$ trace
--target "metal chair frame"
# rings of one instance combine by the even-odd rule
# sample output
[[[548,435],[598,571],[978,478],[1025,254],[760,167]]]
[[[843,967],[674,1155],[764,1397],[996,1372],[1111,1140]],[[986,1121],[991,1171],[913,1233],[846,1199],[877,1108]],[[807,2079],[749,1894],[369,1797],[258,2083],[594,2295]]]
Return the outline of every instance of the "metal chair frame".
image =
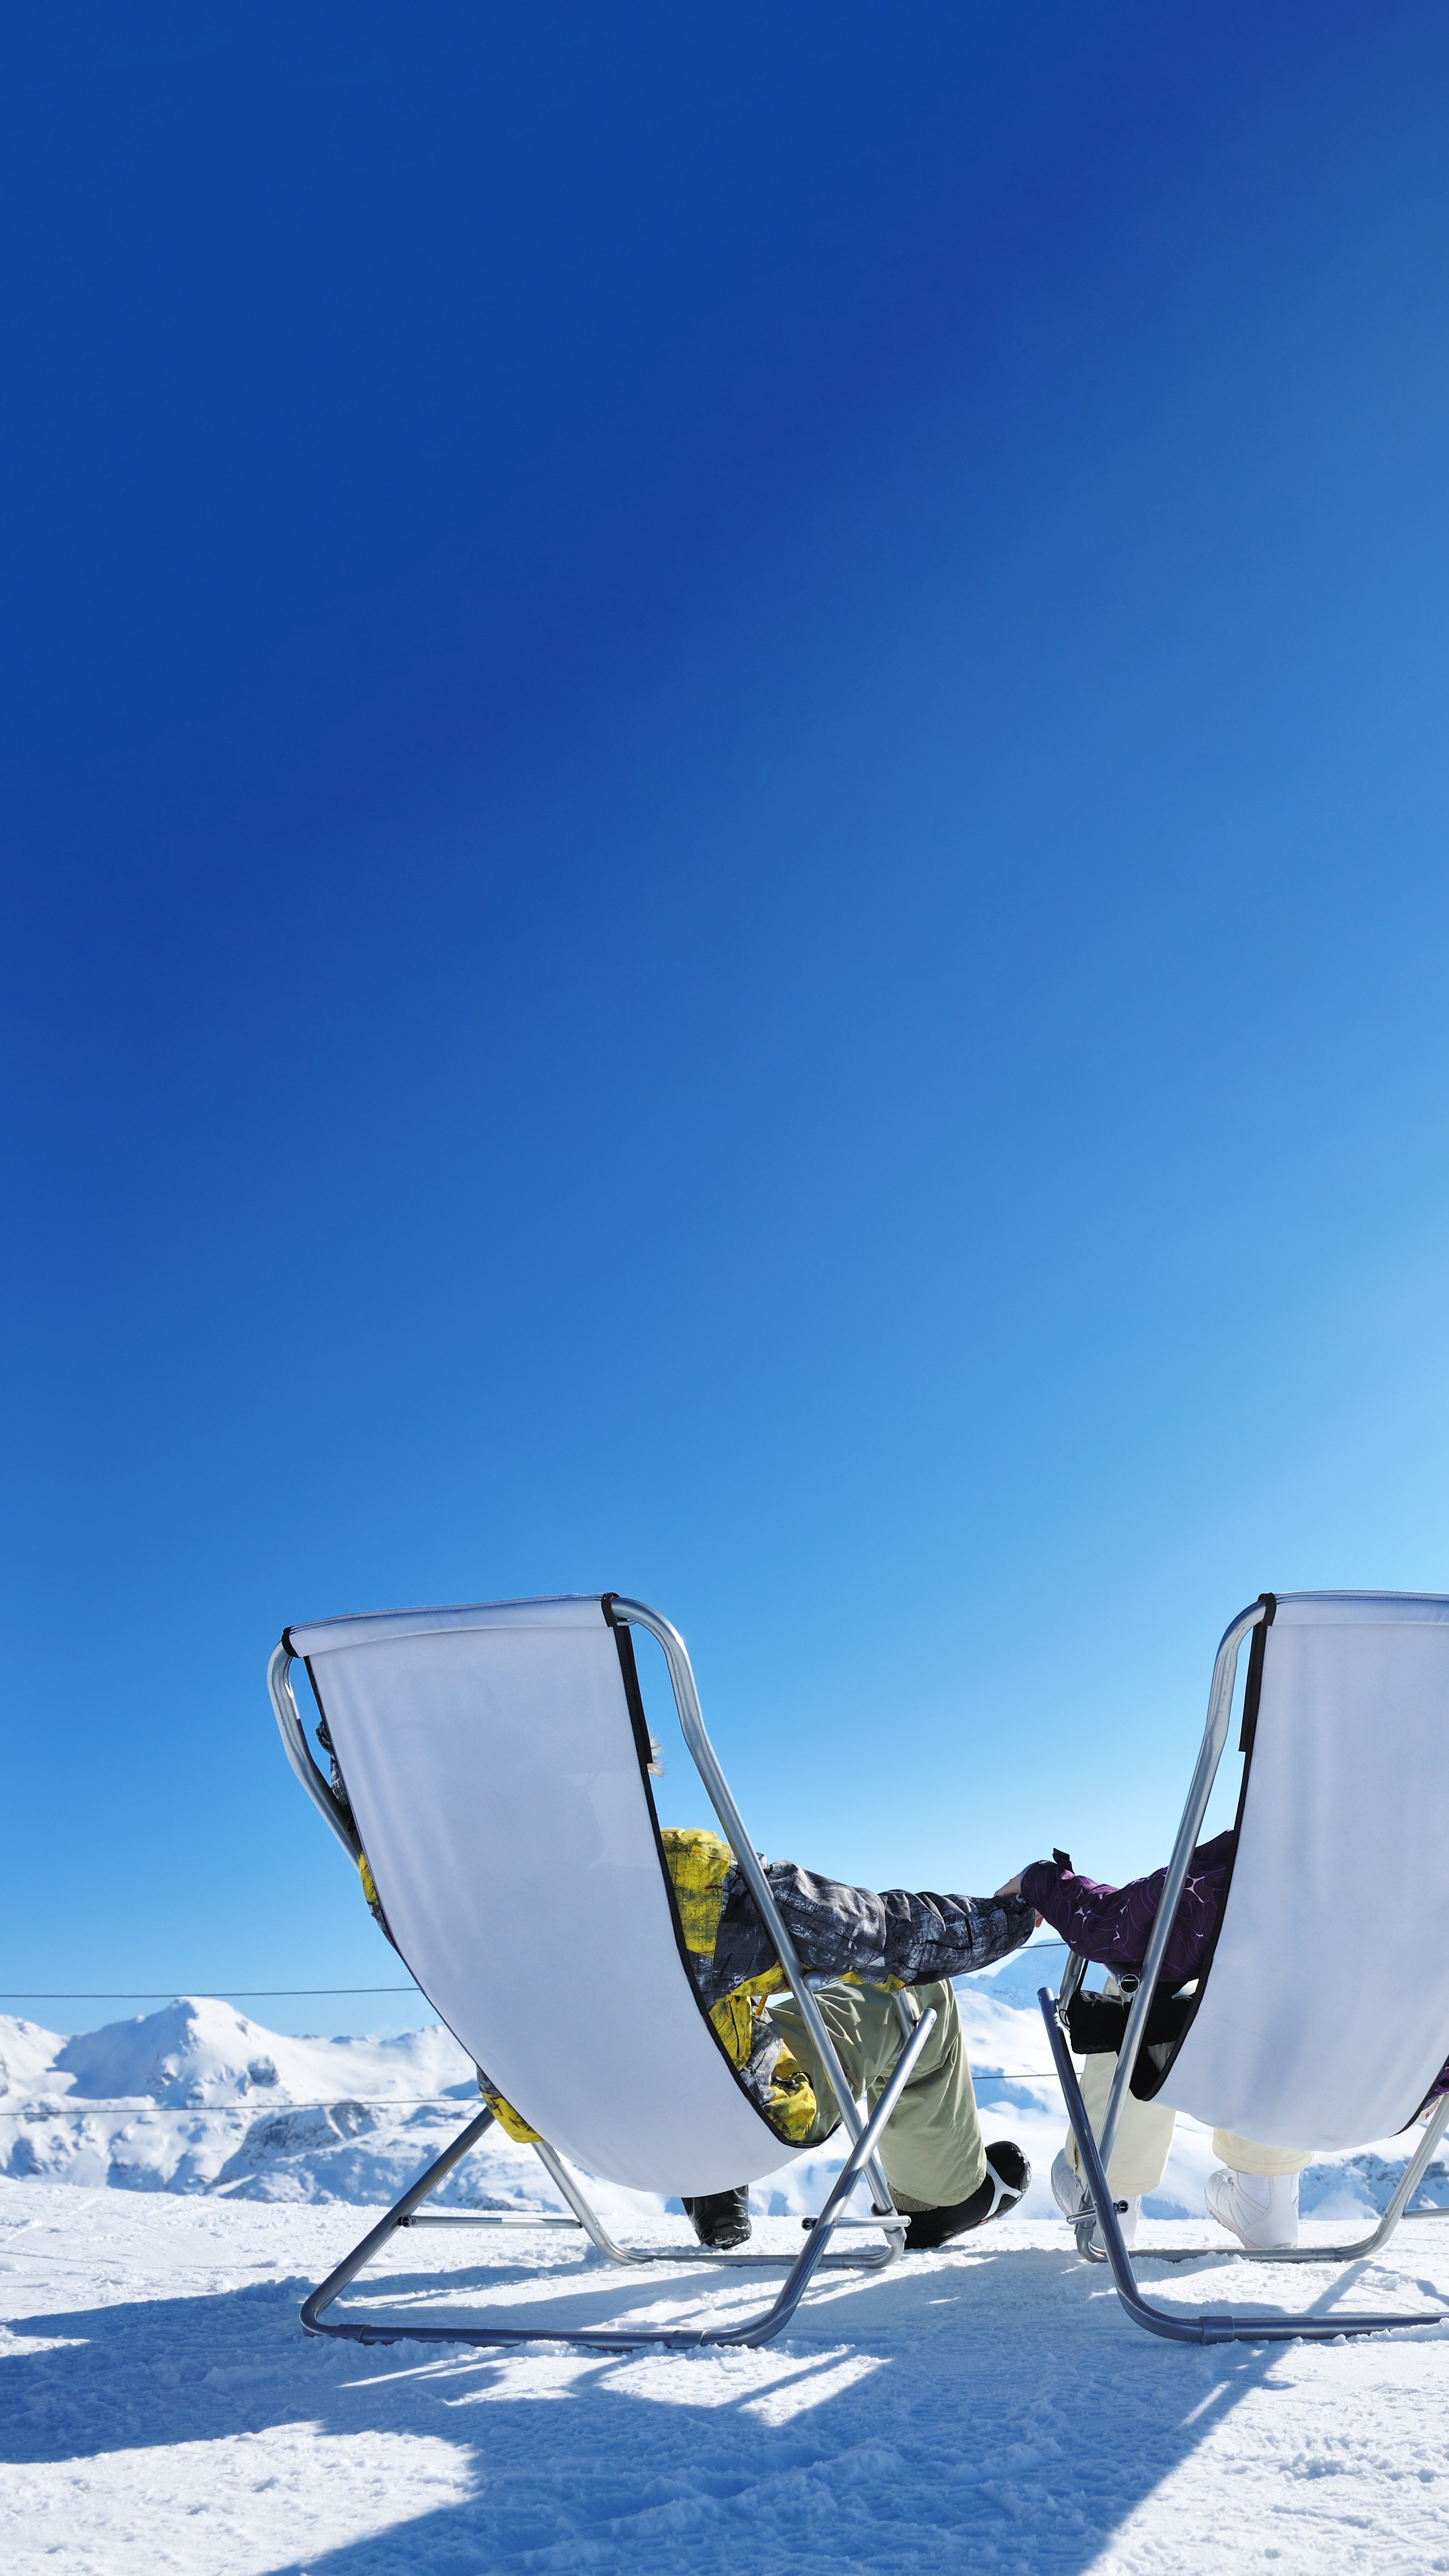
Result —
[[[1227,1740],[1241,1643],[1267,1614],[1262,1599],[1241,1612],[1224,1633],[1215,1661],[1206,1725],[1136,1993],[1133,1997],[1099,2142],[1090,2128],[1066,2036],[1066,2011],[1089,1962],[1073,1953],[1058,1996],[1041,1987],[1037,1992],[1091,2202],[1075,2224],[1078,2250],[1090,2259],[1109,2263],[1123,2307],[1145,2330],[1172,2340],[1196,2342],[1323,2339],[1445,2321],[1449,2310],[1385,2313],[1268,2310],[1252,2317],[1206,2312],[1195,2317],[1156,2306],[1142,2295],[1105,2178],[1182,1890]],[[1424,2135],[1376,2229],[1360,2240],[1339,2245],[1232,2251],[1235,2262],[1344,2264],[1371,2256],[1387,2244],[1402,2219],[1449,2216],[1449,2210],[1407,2208],[1449,2120],[1449,2096],[1427,2118]],[[1136,2260],[1174,2263],[1216,2258],[1217,2247],[1138,2247]],[[1104,2252],[1090,2240],[1099,2231]]]
[[[534,2151],[572,2213],[473,2211],[421,2214],[422,2206],[494,2123],[485,2108],[308,2297],[300,2313],[305,2331],[370,2344],[404,2341],[492,2346],[562,2343],[615,2352],[651,2345],[672,2349],[765,2343],[784,2330],[818,2268],[878,2271],[899,2258],[907,2222],[895,2209],[879,2154],[881,2137],[937,2017],[900,1993],[895,1998],[903,2046],[873,2115],[862,2116],[814,1992],[776,1905],[772,1890],[706,1732],[687,1649],[672,1625],[640,1602],[607,1595],[611,1619],[649,1631],[663,1649],[684,1742],[770,1934],[782,1970],[831,2083],[849,2144],[848,2155],[798,2256],[711,2254],[692,2244],[675,2249],[622,2247],[605,2227],[576,2177],[549,2143],[537,2140]],[[500,2324],[430,2327],[370,2320],[326,2320],[323,2312],[404,2227],[580,2228],[608,2264],[630,2268],[653,2264],[704,2263],[711,2269],[790,2265],[774,2303],[759,2316],[735,2328],[629,2329],[523,2328]],[[267,1680],[289,1766],[356,1866],[362,1849],[309,1747],[290,1679],[292,1654],[285,1641],[272,1653]],[[828,2255],[826,2248],[839,2227],[879,2226],[886,2236],[883,2251]],[[872,2189],[873,2218],[859,2221],[844,2216],[844,2202],[862,2176]]]

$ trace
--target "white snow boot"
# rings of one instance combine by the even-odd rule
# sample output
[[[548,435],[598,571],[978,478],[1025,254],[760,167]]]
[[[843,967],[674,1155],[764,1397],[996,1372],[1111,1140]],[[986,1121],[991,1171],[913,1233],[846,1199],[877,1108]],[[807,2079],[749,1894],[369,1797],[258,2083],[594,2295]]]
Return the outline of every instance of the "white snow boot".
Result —
[[[1237,2237],[1247,2250],[1262,2251],[1297,2246],[1299,2229],[1299,2177],[1296,2172],[1275,2176],[1258,2176],[1220,2167],[1209,2176],[1204,2190],[1209,2214]]]
[[[1072,2162],[1068,2151],[1064,2148],[1057,2153],[1051,2168],[1050,2178],[1053,2195],[1058,2207],[1067,2218],[1074,2220],[1084,2209],[1087,2197],[1084,2185]]]
[[[1050,2179],[1055,2201],[1066,2217],[1074,2221],[1087,2211],[1090,2196],[1082,2178],[1077,2172],[1066,2149],[1062,2149],[1054,2159]],[[1118,2222],[1125,2244],[1130,2251],[1134,2247],[1141,2207],[1141,2195],[1115,2203]],[[1093,2250],[1105,2253],[1100,2227],[1094,2225],[1092,2239]]]

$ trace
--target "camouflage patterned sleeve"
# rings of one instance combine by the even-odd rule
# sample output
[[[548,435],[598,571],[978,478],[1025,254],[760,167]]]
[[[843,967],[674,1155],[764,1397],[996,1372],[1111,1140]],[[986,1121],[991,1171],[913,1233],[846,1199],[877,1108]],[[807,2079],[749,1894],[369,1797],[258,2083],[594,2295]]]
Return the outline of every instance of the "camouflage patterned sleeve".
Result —
[[[787,1862],[767,1864],[767,1877],[786,1926],[806,1969],[820,1976],[854,1976],[868,1983],[923,1984],[985,1968],[1021,1947],[1034,1927],[1034,1908],[1023,1899],[891,1890],[877,1893],[831,1881]],[[774,1962],[774,1950],[738,1868],[731,1871],[711,1969],[720,1991],[767,1969]]]

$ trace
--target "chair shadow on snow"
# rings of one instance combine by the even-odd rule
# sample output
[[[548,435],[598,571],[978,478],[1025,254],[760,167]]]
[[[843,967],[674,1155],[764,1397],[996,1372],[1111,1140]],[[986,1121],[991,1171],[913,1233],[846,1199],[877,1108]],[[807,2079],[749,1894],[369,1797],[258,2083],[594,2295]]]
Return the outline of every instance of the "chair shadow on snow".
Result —
[[[635,2547],[687,2554],[697,2569],[764,2565],[802,2548],[812,2563],[871,2566],[913,2551],[913,2564],[1023,2565],[1072,2576],[1273,2365],[1274,2347],[1165,2345],[1140,2334],[1121,2313],[1105,2273],[1061,2251],[1013,2246],[913,2260],[873,2280],[841,2275],[799,2312],[785,2338],[761,2350],[607,2356],[552,2345],[526,2354],[463,2348],[316,2342],[299,2332],[300,2280],[17,2318],[12,2333],[39,2346],[6,2359],[0,2459],[34,2464],[309,2427],[320,2447],[308,2482],[325,2530],[328,2481],[338,2479],[339,2514],[360,2439],[421,2436],[455,2445],[468,2496],[336,2548],[319,2539],[276,2576],[390,2576],[532,2563],[625,2565]],[[540,2312],[538,2276],[526,2262],[472,2267],[448,2275],[448,2307],[525,2297],[519,2320],[605,2324],[688,2290],[681,2274],[623,2280],[589,2260],[556,2284],[567,2305]],[[438,2276],[422,2269],[368,2276],[369,2306],[394,2298],[415,2316]],[[727,2292],[716,2273],[701,2285],[742,2314],[775,2276],[738,2274]],[[1190,2276],[1211,2306],[1213,2264]],[[1355,2291],[1352,2277],[1323,2292],[1328,2304]]]

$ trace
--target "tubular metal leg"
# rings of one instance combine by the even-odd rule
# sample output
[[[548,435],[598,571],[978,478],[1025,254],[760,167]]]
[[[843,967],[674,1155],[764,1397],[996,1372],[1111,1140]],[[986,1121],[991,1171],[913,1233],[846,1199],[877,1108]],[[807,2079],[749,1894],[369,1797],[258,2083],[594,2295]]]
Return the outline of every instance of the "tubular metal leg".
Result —
[[[338,2331],[318,2324],[322,2309],[331,2303],[399,2227],[408,2224],[413,2213],[450,2173],[493,2122],[494,2114],[486,2106],[382,2219],[308,2298],[301,2311],[301,2323],[308,2332]]]
[[[851,2188],[877,2157],[883,2132],[937,2017],[933,2009],[922,2014],[903,2048],[875,2110],[852,2146],[822,2209],[771,2308],[739,2328],[662,2330],[531,2328],[483,2324],[457,2328],[323,2321],[323,2312],[401,2226],[413,2223],[413,2212],[484,2132],[494,2116],[485,2109],[305,2302],[300,2316],[305,2330],[369,2344],[403,2341],[491,2346],[562,2343],[615,2352],[653,2344],[668,2349],[693,2349],[708,2345],[756,2345],[772,2339],[788,2323],[823,2258]],[[644,2259],[679,2261],[679,2256],[641,2257],[616,2248],[592,2213],[584,2220],[585,2200],[550,2148],[546,2163],[601,2251],[609,2250],[609,2259],[631,2263]],[[720,2258],[704,2257],[713,2267]]]
[[[1104,2169],[1110,2166],[1112,2150],[1140,2048],[1144,2044],[1148,2018],[1191,1859],[1227,1739],[1239,1651],[1243,1638],[1265,1618],[1261,1601],[1242,1612],[1224,1634],[1215,1660],[1204,1736],[1174,1847],[1165,1871],[1163,1888],[1119,2053],[1117,2069],[1104,2115],[1101,2150]]]
[[[599,2253],[612,2264],[627,2267],[646,2261],[646,2254],[619,2246],[611,2236],[555,2150],[545,2140],[535,2140],[535,2151],[544,2167]]]
[[[1446,2310],[1402,2312],[1289,2312],[1271,2309],[1261,2316],[1239,2317],[1230,2312],[1192,2314],[1162,2308],[1142,2297],[1107,2184],[1102,2157],[1082,2100],[1079,2084],[1051,1994],[1044,1988],[1037,1995],[1065,2097],[1068,2115],[1120,2300],[1136,2324],[1165,2339],[1195,2343],[1234,2341],[1286,2341],[1301,2337],[1323,2340],[1445,2321]],[[1334,2249],[1301,2249],[1300,2260],[1337,2260]],[[1423,2148],[1415,2162],[1421,2172],[1428,2157]],[[1418,2178],[1411,2167],[1408,2188]]]
[[[828,2069],[842,2124],[852,2141],[862,2134],[862,2120],[816,1998],[777,1907],[771,1886],[707,1735],[689,1657],[682,1638],[670,1623],[641,1603],[614,1594],[610,1598],[611,1617],[651,1632],[662,1647],[685,1743],[767,1929],[778,1960],[823,2067]],[[875,2213],[904,2230],[905,2222],[895,2211],[887,2179],[878,2157],[866,2166]],[[910,2008],[898,2000],[898,2016],[905,2030]]]

